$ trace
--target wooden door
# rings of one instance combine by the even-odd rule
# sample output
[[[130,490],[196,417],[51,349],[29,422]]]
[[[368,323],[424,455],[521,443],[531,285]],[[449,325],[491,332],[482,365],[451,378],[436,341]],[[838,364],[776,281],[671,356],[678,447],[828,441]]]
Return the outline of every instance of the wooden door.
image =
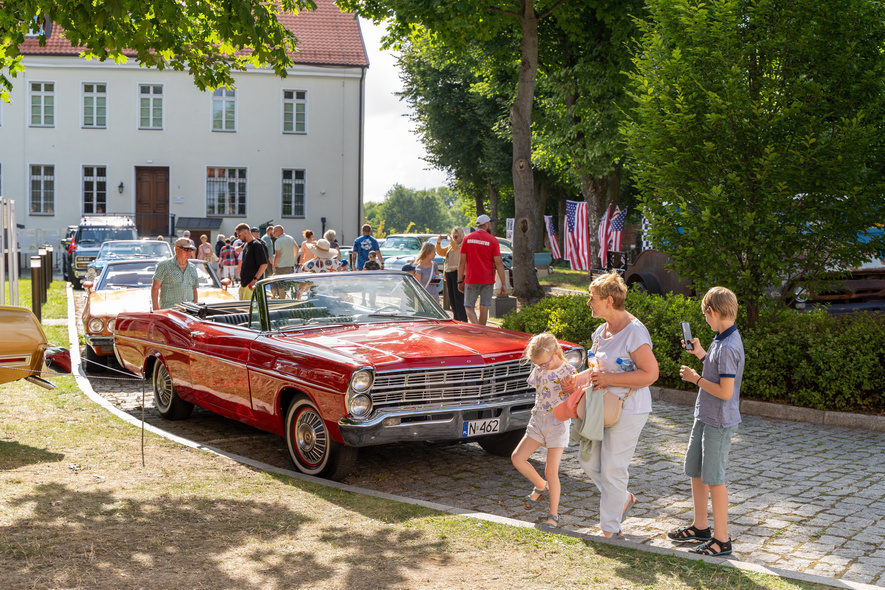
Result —
[[[169,167],[136,167],[136,226],[140,237],[155,237],[160,234],[168,238],[169,226]]]

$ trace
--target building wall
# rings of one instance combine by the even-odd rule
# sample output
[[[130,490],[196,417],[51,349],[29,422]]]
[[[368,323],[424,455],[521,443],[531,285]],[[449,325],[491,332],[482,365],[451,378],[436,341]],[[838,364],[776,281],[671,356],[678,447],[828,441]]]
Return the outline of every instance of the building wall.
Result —
[[[74,57],[26,56],[24,74],[15,80],[10,103],[0,104],[0,194],[16,200],[18,222],[27,228],[58,229],[77,223],[83,212],[82,168],[86,165],[107,166],[107,213],[135,213],[135,169],[138,165],[170,168],[169,211],[179,217],[206,217],[206,166],[247,168],[247,216],[223,218],[220,232],[229,235],[240,221],[256,225],[272,220],[285,226],[287,233],[299,236],[303,229],[321,230],[321,217],[326,217],[326,227],[338,230],[339,239],[348,242],[357,237],[361,197],[362,95],[362,68],[299,66],[283,80],[268,72],[253,70],[237,74],[236,132],[212,132],[212,93],[198,90],[187,73],[157,70],[89,61]],[[28,191],[30,164],[55,165],[55,208],[51,215],[31,215]],[[281,169],[305,169],[306,175],[304,219],[281,217]],[[55,127],[49,128],[29,127],[30,83],[39,81],[55,83]],[[139,84],[163,84],[164,119],[163,130],[138,130]],[[83,82],[107,83],[107,129],[82,129]],[[282,133],[282,89],[308,90],[307,134]],[[122,195],[116,188],[123,182]]]

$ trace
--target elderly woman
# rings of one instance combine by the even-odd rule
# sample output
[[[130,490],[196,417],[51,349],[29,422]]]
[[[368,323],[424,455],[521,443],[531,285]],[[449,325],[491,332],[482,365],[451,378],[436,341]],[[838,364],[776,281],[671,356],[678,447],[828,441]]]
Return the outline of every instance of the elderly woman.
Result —
[[[457,276],[460,257],[460,249],[461,243],[466,234],[464,227],[454,227],[449,235],[438,235],[436,243],[436,253],[445,258],[444,267],[445,271],[445,284],[452,309],[454,319],[463,322],[469,322],[464,304],[464,294],[458,289]],[[441,243],[445,237],[449,240],[449,244],[442,248]]]
[[[605,321],[594,333],[592,350],[599,361],[599,370],[590,373],[590,382],[597,388],[603,388],[625,400],[619,421],[613,426],[605,429],[602,441],[592,446],[592,452],[587,460],[579,459],[579,463],[600,491],[600,526],[605,537],[622,536],[621,523],[637,499],[628,489],[629,474],[628,469],[641,432],[653,407],[649,386],[657,380],[659,372],[649,333],[645,326],[625,309],[627,287],[618,273],[613,271],[596,279],[591,283],[589,305],[594,316]]]

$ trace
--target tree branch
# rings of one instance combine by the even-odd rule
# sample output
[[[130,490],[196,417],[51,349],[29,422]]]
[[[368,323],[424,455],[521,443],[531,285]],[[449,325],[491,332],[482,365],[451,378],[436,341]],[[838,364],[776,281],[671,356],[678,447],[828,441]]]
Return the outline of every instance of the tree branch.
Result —
[[[538,21],[542,20],[548,16],[553,12],[559,7],[569,0],[560,0],[546,11],[540,15],[539,14]]]
[[[482,10],[501,14],[518,19],[521,17],[518,13],[511,11],[492,6],[485,6]]]

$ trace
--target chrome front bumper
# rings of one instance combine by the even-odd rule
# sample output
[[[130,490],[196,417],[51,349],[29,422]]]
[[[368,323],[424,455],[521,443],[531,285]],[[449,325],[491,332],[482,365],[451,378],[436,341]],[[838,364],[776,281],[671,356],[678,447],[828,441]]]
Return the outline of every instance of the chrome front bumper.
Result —
[[[500,421],[499,433],[523,428],[528,424],[534,400],[519,399],[452,407],[439,407],[380,411],[364,421],[344,417],[337,422],[343,440],[348,446],[359,447],[409,441],[444,441],[463,440],[468,441],[477,437],[462,437],[463,422],[497,417]]]

